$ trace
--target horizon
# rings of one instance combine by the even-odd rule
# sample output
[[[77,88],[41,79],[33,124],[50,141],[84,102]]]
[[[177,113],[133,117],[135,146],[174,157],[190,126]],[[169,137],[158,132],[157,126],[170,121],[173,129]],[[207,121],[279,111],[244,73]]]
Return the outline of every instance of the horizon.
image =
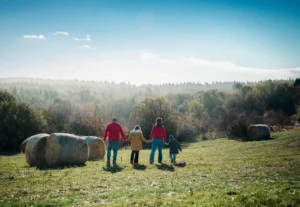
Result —
[[[236,83],[249,84],[255,84],[266,81],[290,81],[294,82],[297,78],[291,79],[293,78],[287,79],[269,79],[254,81],[222,81],[200,82],[193,82],[185,81],[187,82],[181,81],[183,82],[175,82],[153,83],[146,83],[138,84],[129,82],[125,82],[121,81],[122,82],[110,81],[106,80],[102,81],[103,80],[91,80],[69,79],[63,79],[55,78],[57,79],[49,78],[42,78],[36,77],[38,78],[28,77],[3,77],[5,78],[0,77],[0,83],[1,85],[1,80],[3,84],[8,83],[32,83],[29,81],[31,81],[36,84],[43,84],[48,85],[45,83],[39,83],[39,81],[70,82],[90,83],[92,82],[98,84],[111,84],[120,85],[125,84],[131,86],[140,87],[149,86],[147,85],[155,86],[172,85],[179,86],[187,84],[198,85],[211,85],[211,86],[219,84],[232,84]],[[33,82],[36,81],[38,82]]]
[[[186,82],[206,83],[219,82],[254,82],[272,79],[295,79],[300,76],[300,12],[300,2],[277,0],[271,3],[267,0],[255,0],[251,1],[227,0],[220,2],[212,2],[207,0],[186,2],[178,1],[137,1],[133,0],[125,2],[118,0],[108,2],[88,1],[64,1],[2,0],[0,6],[0,78],[30,78],[111,82],[119,83],[123,82],[135,85],[145,85],[149,84],[160,85],[168,83],[180,84]]]

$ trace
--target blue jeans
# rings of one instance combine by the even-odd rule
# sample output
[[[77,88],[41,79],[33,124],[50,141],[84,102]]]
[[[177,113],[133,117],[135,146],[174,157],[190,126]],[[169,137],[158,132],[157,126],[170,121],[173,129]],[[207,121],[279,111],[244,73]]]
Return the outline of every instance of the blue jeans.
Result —
[[[108,141],[107,154],[107,161],[110,161],[111,153],[112,148],[113,150],[113,161],[116,161],[118,151],[119,147],[119,141]]]
[[[158,162],[161,162],[162,160],[162,148],[164,143],[162,139],[154,138],[152,140],[152,147],[150,157],[150,162],[153,162],[154,160],[155,152],[158,147],[158,154],[159,152],[158,158]]]
[[[169,156],[171,160],[173,160],[175,163],[176,159],[176,154],[170,154]]]

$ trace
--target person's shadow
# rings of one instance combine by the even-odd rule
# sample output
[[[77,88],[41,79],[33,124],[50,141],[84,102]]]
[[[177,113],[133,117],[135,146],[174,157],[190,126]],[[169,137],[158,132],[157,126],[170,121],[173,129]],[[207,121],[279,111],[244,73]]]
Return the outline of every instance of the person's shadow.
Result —
[[[136,164],[132,166],[134,167],[133,168],[136,170],[146,170],[147,166],[142,164]]]
[[[173,163],[174,166],[179,167],[186,167],[186,162],[181,162],[177,163]]]
[[[161,170],[166,171],[174,172],[175,170],[174,166],[172,164],[170,165],[163,163],[159,164],[156,164],[157,169]]]
[[[121,167],[117,164],[112,165],[108,164],[105,166],[107,167],[103,167],[103,170],[107,172],[111,172],[113,174],[114,173],[121,172],[124,168]]]

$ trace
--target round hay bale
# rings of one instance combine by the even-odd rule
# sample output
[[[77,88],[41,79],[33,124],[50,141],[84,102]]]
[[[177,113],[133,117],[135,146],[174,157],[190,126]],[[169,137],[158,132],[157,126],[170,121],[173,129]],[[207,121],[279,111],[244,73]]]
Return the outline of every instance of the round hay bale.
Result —
[[[104,142],[101,138],[93,136],[86,136],[82,138],[87,141],[89,148],[89,160],[93,161],[97,160],[104,159],[105,153],[105,146]]]
[[[46,147],[45,152],[45,157],[47,165],[51,166],[60,165],[75,165],[79,164],[80,165],[85,164],[85,163],[88,159],[89,154],[89,150],[87,142],[83,139],[78,136],[70,134],[62,133],[52,133],[47,139]]]
[[[43,133],[42,133],[40,134],[34,135],[24,140],[20,146],[21,152],[24,153],[25,153],[26,145],[28,140],[32,138],[37,136],[38,137],[47,137],[51,135]]]
[[[25,149],[26,161],[30,166],[42,166],[46,164],[45,157],[45,152],[47,137],[49,137],[49,135],[47,134],[39,134],[28,138],[24,145],[25,145]]]
[[[259,124],[255,125],[250,125],[248,128],[248,136],[250,140],[254,141],[259,140],[270,139],[270,128],[266,125]]]

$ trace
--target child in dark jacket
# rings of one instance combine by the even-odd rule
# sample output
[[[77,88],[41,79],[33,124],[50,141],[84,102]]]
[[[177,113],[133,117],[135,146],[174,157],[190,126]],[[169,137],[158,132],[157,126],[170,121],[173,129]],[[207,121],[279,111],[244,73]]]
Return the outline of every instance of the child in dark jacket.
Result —
[[[179,150],[182,151],[182,149],[178,141],[171,135],[169,137],[169,141],[168,145],[170,148],[169,156],[171,160],[172,163],[176,163],[176,156],[179,152]]]

